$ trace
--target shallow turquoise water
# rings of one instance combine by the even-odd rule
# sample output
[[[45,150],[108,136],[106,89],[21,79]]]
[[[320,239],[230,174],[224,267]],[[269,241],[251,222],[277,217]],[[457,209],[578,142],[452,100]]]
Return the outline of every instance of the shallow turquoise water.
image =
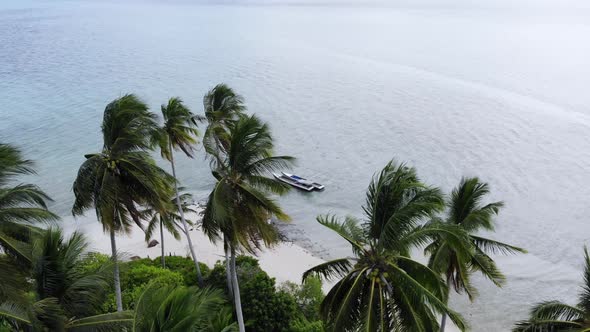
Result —
[[[293,239],[324,258],[348,254],[348,248],[313,221],[319,213],[360,214],[364,191],[372,174],[393,157],[415,165],[425,181],[449,191],[463,175],[477,175],[492,184],[493,198],[506,201],[495,238],[529,248],[530,255],[500,260],[510,279],[504,290],[498,290],[481,281],[480,299],[470,306],[460,299],[455,303],[471,320],[475,331],[507,330],[513,321],[523,317],[529,303],[548,298],[572,300],[581,277],[582,244],[588,242],[590,205],[590,11],[557,3],[537,8],[531,5],[466,7],[465,2],[455,6],[272,6],[236,5],[206,6],[180,2],[127,1],[81,1],[2,1],[0,14],[0,140],[20,145],[31,159],[37,160],[40,176],[33,179],[55,197],[54,210],[67,217],[73,198],[70,188],[83,155],[100,149],[99,125],[105,104],[126,92],[136,92],[156,110],[171,96],[181,96],[196,112],[200,112],[202,95],[216,83],[226,82],[245,96],[249,109],[270,122],[277,140],[277,152],[294,155],[300,160],[295,172],[326,184],[326,192],[306,195],[294,192],[281,200],[295,221],[285,229]],[[202,155],[195,160],[180,159],[182,181],[199,197],[204,197],[213,182]]]

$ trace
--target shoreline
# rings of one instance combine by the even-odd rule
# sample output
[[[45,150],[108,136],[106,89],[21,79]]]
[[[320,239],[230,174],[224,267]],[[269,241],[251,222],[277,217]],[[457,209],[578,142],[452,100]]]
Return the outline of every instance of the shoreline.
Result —
[[[288,281],[300,284],[302,274],[308,269],[325,261],[315,256],[303,247],[291,242],[282,242],[273,247],[259,251],[254,257],[258,259],[261,268],[277,281],[277,286],[281,283]],[[75,231],[81,232],[86,236],[90,243],[89,251],[98,252],[111,255],[110,238],[108,234],[103,231],[102,226],[94,216],[85,215],[77,217],[63,217],[58,224],[63,230],[67,237]],[[116,238],[117,242],[117,251],[127,257],[137,256],[153,258],[161,256],[161,243],[148,249],[144,234],[135,224],[129,234],[118,234]],[[223,245],[211,243],[207,237],[197,228],[193,228],[189,233],[193,242],[198,260],[212,268],[216,262],[224,260]],[[181,240],[176,240],[170,233],[165,232],[164,237],[165,255],[190,256],[185,234],[181,232]],[[198,221],[200,217],[195,213],[189,213],[185,216],[190,220]],[[324,282],[322,287],[326,293],[333,284]],[[160,234],[158,229],[152,238],[160,242]]]

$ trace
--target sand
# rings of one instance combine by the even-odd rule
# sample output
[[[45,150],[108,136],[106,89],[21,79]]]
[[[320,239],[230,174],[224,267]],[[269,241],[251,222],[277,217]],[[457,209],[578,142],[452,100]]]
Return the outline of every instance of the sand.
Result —
[[[271,249],[266,249],[257,254],[261,268],[280,283],[287,281],[300,283],[303,272],[312,267],[324,262],[300,246],[289,242],[284,242]],[[111,255],[110,239],[109,234],[105,232],[90,211],[87,216],[63,219],[61,225],[67,235],[77,230],[84,233],[90,241],[91,245],[90,250]],[[134,256],[154,258],[161,256],[161,244],[148,249],[144,233],[136,226],[131,233],[118,235],[116,239],[118,250],[123,256],[129,258]],[[195,248],[198,260],[212,267],[216,262],[224,259],[223,247],[221,243],[215,244],[210,242],[200,230],[196,228],[189,232]],[[190,255],[186,238],[182,235],[181,239],[177,240],[166,231],[164,237],[165,254],[184,256]],[[199,217],[195,214],[188,214],[187,219],[195,221]],[[160,241],[160,235],[157,231],[152,239]]]

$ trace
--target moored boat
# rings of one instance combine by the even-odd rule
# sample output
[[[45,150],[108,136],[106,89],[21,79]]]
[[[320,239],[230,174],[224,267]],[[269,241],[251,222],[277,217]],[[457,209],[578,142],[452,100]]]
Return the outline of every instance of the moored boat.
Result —
[[[325,188],[323,184],[317,183],[296,175],[283,172],[280,174],[273,173],[276,179],[283,182],[291,185],[299,189],[306,190],[304,191],[322,190]]]

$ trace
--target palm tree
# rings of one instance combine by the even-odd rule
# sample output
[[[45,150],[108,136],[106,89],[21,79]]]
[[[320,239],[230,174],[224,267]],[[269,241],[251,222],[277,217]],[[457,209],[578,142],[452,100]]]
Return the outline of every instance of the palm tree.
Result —
[[[212,165],[218,164],[222,163],[221,157],[227,153],[227,149],[229,145],[229,126],[235,123],[239,118],[244,116],[245,108],[243,97],[238,94],[225,84],[218,84],[204,96],[203,101],[205,117],[208,123],[207,128],[203,137],[203,145],[208,155],[212,160]],[[232,297],[232,283],[230,273],[229,247],[224,244],[224,249],[227,278],[228,291]]]
[[[275,201],[270,198],[270,194],[284,194],[290,188],[265,176],[267,172],[290,166],[294,159],[288,156],[273,156],[273,142],[268,125],[261,122],[255,115],[242,117],[229,127],[227,149],[214,157],[214,167],[213,174],[217,182],[207,201],[202,222],[202,228],[206,235],[214,242],[223,237],[224,247],[230,251],[230,267],[229,271],[240,332],[245,330],[241,309],[240,296],[235,264],[236,252],[242,250],[253,253],[264,245],[269,246],[279,241],[279,234],[275,227],[267,221],[273,216],[280,220],[288,220],[289,218]]]
[[[161,105],[161,111],[164,121],[163,127],[156,131],[155,139],[159,145],[162,157],[170,162],[174,179],[175,201],[182,223],[189,247],[190,252],[196,268],[197,274],[198,284],[203,285],[202,277],[196,253],[192,242],[179,195],[174,156],[174,150],[181,149],[188,157],[193,158],[193,147],[197,142],[196,138],[199,134],[195,125],[195,116],[183,103],[181,99],[177,98],[171,98],[166,105]]]
[[[559,332],[563,331],[574,332],[579,332],[590,331],[590,257],[586,246],[584,250],[585,255],[584,282],[583,286],[579,295],[579,303],[575,306],[569,305],[559,301],[550,301],[542,302],[534,306],[530,312],[530,316],[527,320],[518,322],[512,332]]]
[[[61,331],[72,330],[79,326],[72,323],[72,318],[79,317],[86,317],[95,313],[104,301],[112,266],[106,265],[90,270],[81,268],[81,262],[86,258],[88,243],[86,239],[81,233],[74,232],[69,238],[65,239],[60,229],[50,228],[40,233],[42,234],[26,247],[31,260],[24,273],[27,281],[19,296],[6,300],[0,304],[0,316],[12,323],[15,330],[25,329],[35,331]],[[110,325],[109,321],[95,315],[93,325],[88,327],[107,329]],[[12,264],[20,265],[13,259]]]
[[[498,214],[499,209],[503,206],[503,202],[495,202],[483,205],[482,201],[489,192],[488,184],[480,182],[478,178],[463,178],[458,187],[453,190],[448,206],[448,215],[444,223],[451,225],[456,225],[469,235],[469,240],[475,250],[474,254],[463,260],[459,259],[453,246],[445,240],[444,234],[435,238],[431,244],[425,248],[425,253],[429,255],[429,267],[445,277],[448,287],[452,287],[459,295],[464,291],[472,302],[477,293],[470,281],[472,275],[478,272],[491,281],[500,288],[505,282],[505,278],[489,254],[503,253],[504,254],[525,253],[526,251],[520,248],[482,237],[476,234],[481,230],[494,231],[494,216]],[[440,331],[444,331],[446,323],[446,315],[443,314]]]
[[[17,176],[35,174],[32,162],[23,158],[21,151],[15,147],[5,144],[0,144],[0,249],[6,253],[25,261],[31,262],[27,252],[23,250],[29,240],[32,233],[39,233],[36,229],[30,226],[36,223],[52,221],[59,219],[56,215],[48,211],[46,203],[51,200],[40,188],[31,184],[15,183]]]
[[[318,222],[335,232],[351,245],[353,256],[329,261],[304,272],[303,280],[313,275],[325,279],[340,278],[321,303],[321,314],[329,331],[433,331],[439,328],[434,313],[447,313],[460,329],[466,329],[462,318],[446,306],[448,290],[444,282],[436,272],[409,257],[411,249],[418,245],[422,245],[438,234],[443,233],[458,243],[464,243],[464,235],[457,227],[434,223],[422,224],[423,220],[442,210],[445,204],[439,189],[424,186],[418,179],[415,170],[402,164],[398,165],[390,162],[370,183],[366,196],[366,202],[363,208],[365,218],[362,223],[350,216],[341,221],[333,216],[319,216]],[[461,254],[468,255],[470,249],[465,247]]]
[[[143,102],[133,95],[129,94],[114,100],[106,106],[102,126],[103,150],[99,153],[85,155],[86,159],[80,167],[73,188],[75,199],[72,211],[75,216],[83,213],[94,206],[98,220],[102,225],[104,231],[110,232],[112,255],[114,266],[114,282],[118,312],[122,310],[121,293],[115,234],[129,232],[133,222],[143,229],[141,214],[137,209],[138,205],[151,206],[163,211],[166,203],[165,199],[171,196],[173,178],[157,165],[149,153],[150,145],[149,139],[157,129],[155,117]]]
[[[144,210],[142,212],[149,220],[145,232],[145,238],[146,242],[149,242],[153,235],[155,230],[159,228],[162,254],[161,259],[162,268],[166,268],[165,267],[164,228],[173,235],[176,240],[180,240],[180,233],[178,230],[184,231],[183,225],[179,224],[182,220],[180,215],[176,206],[176,194],[170,199],[165,211],[159,211],[151,207]],[[184,213],[196,213],[198,212],[191,207],[192,197],[191,193],[184,193],[180,195],[181,206]],[[192,226],[194,225],[188,218],[185,222]],[[184,188],[180,187],[178,191],[182,191]]]
[[[126,327],[129,331],[172,332],[199,331],[216,332],[235,332],[235,323],[225,315],[224,320],[226,325],[220,326],[217,321],[212,322],[211,318],[225,312],[225,300],[221,291],[214,289],[205,289],[163,286],[152,282],[141,295],[134,310],[116,314],[109,314],[98,317],[102,320],[110,319],[122,329]],[[74,321],[73,323],[79,326],[86,324],[91,324],[95,323],[95,316]]]

